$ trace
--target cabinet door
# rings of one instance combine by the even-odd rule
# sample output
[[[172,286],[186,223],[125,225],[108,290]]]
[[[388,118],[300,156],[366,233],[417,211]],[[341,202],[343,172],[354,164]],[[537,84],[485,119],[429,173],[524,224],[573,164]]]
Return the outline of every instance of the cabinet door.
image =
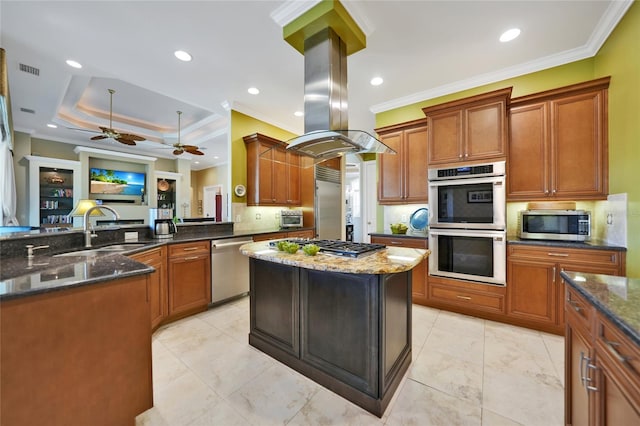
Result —
[[[428,165],[452,163],[463,159],[462,148],[463,128],[463,114],[461,110],[454,110],[433,114],[428,117],[429,138],[428,139]]]
[[[592,354],[592,349],[588,339],[569,323],[566,328],[565,341],[565,424],[578,426],[581,425],[588,426],[592,425],[593,414],[591,415],[592,406],[589,402],[590,397],[589,393],[584,385],[587,372],[587,363],[591,362]]]
[[[428,145],[428,135],[426,126],[418,128],[406,130],[404,133],[404,144],[403,148],[404,160],[404,201],[412,203],[424,202],[428,201],[427,167]]]
[[[278,205],[288,205],[288,168],[286,151],[282,148],[278,147],[273,150],[272,177],[272,192],[273,198],[272,203]]]
[[[148,279],[150,307],[151,321],[152,330],[158,327],[161,322],[168,316],[167,283],[166,249],[164,247],[136,254],[129,256],[135,260],[155,268],[155,272],[149,274]]]
[[[550,179],[549,175],[548,105],[545,101],[534,104],[511,108],[511,119],[507,181],[507,199],[528,199],[545,197],[549,192]]]
[[[506,109],[504,100],[496,102],[469,107],[464,111],[465,117],[465,136],[463,141],[464,145],[463,154],[464,160],[476,160],[487,159],[505,156],[506,124]]]
[[[551,191],[553,196],[565,199],[584,198],[604,198],[608,191],[608,163],[606,146],[607,134],[604,106],[606,96],[604,90],[562,98],[550,102],[551,117],[551,144],[552,156]]]
[[[301,205],[301,160],[299,155],[288,152],[286,161],[287,165],[287,177],[286,181],[287,185],[287,205]]]
[[[378,201],[382,203],[389,202],[401,202],[403,199],[403,172],[402,159],[403,131],[397,131],[380,136],[381,141],[395,151],[397,154],[379,154]]]
[[[258,160],[258,174],[259,178],[258,189],[258,197],[260,205],[267,205],[274,204],[275,196],[273,192],[275,179],[274,172],[274,161],[276,148],[267,145],[259,144],[259,152],[261,153]]]
[[[536,323],[555,325],[558,299],[556,284],[556,265],[552,263],[510,259],[508,263],[507,291],[508,297],[507,314],[512,317]]]
[[[209,254],[195,254],[194,255],[174,258],[170,259],[169,264],[169,314],[170,316],[206,307],[211,301],[211,263]]]

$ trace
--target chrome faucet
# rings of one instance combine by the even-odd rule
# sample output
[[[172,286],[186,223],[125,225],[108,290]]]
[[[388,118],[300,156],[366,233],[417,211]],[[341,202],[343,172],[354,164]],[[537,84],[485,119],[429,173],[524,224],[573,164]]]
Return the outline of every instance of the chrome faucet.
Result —
[[[85,248],[89,248],[92,247],[91,242],[92,238],[98,235],[94,233],[90,230],[89,221],[89,217],[92,211],[98,209],[104,209],[108,210],[113,213],[114,220],[119,220],[119,215],[116,210],[106,205],[97,205],[92,207],[91,207],[84,213],[83,218],[83,230],[85,242]]]

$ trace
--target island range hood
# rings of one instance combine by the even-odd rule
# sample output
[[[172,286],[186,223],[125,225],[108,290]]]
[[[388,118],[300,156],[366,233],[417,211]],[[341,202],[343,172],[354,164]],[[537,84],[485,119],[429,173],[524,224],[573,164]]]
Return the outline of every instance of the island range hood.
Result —
[[[345,43],[330,26],[304,40],[305,80],[304,108],[305,108],[304,134],[288,141],[287,150],[314,158],[314,163],[352,153],[396,153],[391,149],[366,131],[348,129],[347,102],[347,57]]]

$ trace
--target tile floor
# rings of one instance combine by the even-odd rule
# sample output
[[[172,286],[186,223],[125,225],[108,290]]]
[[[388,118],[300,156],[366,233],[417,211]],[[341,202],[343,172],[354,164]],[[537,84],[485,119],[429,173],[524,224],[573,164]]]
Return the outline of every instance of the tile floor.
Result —
[[[550,426],[563,424],[564,341],[562,337],[420,306],[413,305],[413,362],[382,419],[376,417],[251,347],[247,344],[249,327],[249,299],[244,298],[160,328],[153,336],[153,377],[155,406],[138,417],[136,426],[219,425],[445,425],[509,426],[514,425]]]

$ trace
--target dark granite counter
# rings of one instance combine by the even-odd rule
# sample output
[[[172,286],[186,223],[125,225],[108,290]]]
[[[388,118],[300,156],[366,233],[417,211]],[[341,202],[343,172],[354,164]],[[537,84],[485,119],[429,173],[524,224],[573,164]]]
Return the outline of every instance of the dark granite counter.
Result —
[[[595,274],[580,273],[567,271],[562,271],[561,275],[566,282],[594,305],[596,309],[615,325],[637,345],[640,346],[640,279],[635,279],[624,277]]]
[[[516,244],[540,246],[553,247],[584,249],[599,249],[623,251],[627,250],[625,247],[613,245],[601,240],[593,240],[586,242],[571,242],[565,241],[543,240],[536,240],[520,239],[519,237],[511,236],[507,236],[507,244]]]
[[[83,249],[84,240],[83,230],[77,229],[54,232],[33,230],[2,235],[0,239],[0,300],[59,290],[72,286],[86,285],[118,278],[153,272],[152,268],[130,259],[126,255],[148,250],[162,245],[249,236],[281,232],[281,229],[233,231],[233,223],[197,223],[178,224],[178,232],[172,238],[162,239],[153,239],[149,227],[141,226],[100,227],[95,230],[98,235],[93,242],[94,248],[125,242],[125,233],[136,232],[138,236],[135,242],[144,243],[143,247],[137,247],[114,254],[101,253],[92,257],[82,256],[54,257],[58,254]],[[35,257],[29,261],[26,257],[26,245],[49,246],[35,251]]]

